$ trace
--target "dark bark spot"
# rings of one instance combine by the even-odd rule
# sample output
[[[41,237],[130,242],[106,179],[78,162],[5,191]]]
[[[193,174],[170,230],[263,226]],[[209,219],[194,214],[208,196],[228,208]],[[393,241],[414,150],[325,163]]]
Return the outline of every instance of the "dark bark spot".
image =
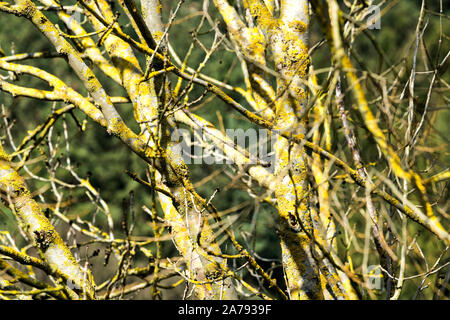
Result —
[[[40,230],[36,231],[34,231],[34,233],[35,241],[39,249],[43,251],[45,254],[45,252],[54,240],[54,235],[52,231]]]

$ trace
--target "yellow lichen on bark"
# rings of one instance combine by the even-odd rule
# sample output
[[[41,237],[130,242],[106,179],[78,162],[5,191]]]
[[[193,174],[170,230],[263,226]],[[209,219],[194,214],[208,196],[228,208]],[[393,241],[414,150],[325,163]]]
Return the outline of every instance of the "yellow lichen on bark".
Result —
[[[277,161],[275,175],[279,183],[275,190],[281,227],[280,234],[282,248],[283,264],[287,279],[291,299],[323,299],[320,275],[317,263],[313,257],[312,235],[314,235],[310,207],[310,188],[307,179],[307,159],[303,146],[296,144],[292,144],[286,139],[279,137],[275,147]],[[307,29],[308,19],[308,11],[304,12],[301,3],[296,8],[292,8],[292,1],[282,1],[280,17],[274,29],[269,31],[270,35],[270,44],[273,52],[276,69],[281,75],[277,80],[277,93],[282,98],[277,101],[275,126],[278,130],[289,132],[294,135],[305,134],[306,117],[299,119],[304,109],[306,97],[302,81],[306,76],[309,65],[309,59],[305,34]]]
[[[5,196],[6,202],[10,206],[18,221],[20,226],[28,237],[44,258],[50,267],[65,277],[62,281],[71,281],[75,286],[75,290],[79,298],[88,298],[93,299],[95,296],[93,279],[88,269],[83,271],[80,267],[70,251],[65,244],[58,233],[45,216],[36,202],[32,197],[24,182],[23,178],[15,171],[9,162],[11,158],[6,153],[0,144],[0,192]]]

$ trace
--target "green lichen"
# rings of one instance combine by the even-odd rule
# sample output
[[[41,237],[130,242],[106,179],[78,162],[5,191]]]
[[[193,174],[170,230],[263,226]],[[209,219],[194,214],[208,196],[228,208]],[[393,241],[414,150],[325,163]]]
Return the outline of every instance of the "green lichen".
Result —
[[[1,145],[0,146],[0,160],[1,160],[9,162],[12,160],[10,156],[6,153]]]

